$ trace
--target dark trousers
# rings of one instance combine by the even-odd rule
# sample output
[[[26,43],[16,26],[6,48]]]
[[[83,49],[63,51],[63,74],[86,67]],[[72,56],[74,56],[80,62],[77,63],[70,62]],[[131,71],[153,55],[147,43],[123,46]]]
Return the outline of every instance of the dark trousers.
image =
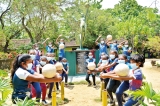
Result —
[[[95,80],[96,80],[95,77],[95,73],[94,75],[92,74],[88,74],[87,72],[86,77],[86,81],[89,83],[91,83],[90,79],[89,81],[89,76],[92,75],[93,83],[95,85],[96,85]]]
[[[49,91],[48,95],[51,96],[52,91],[54,84],[55,83],[50,83],[49,90]],[[60,83],[56,82],[56,87],[58,91],[59,89],[59,84]]]
[[[68,74],[64,73],[62,73],[61,77],[62,75],[62,80],[65,79],[65,83],[69,82],[68,81]]]
[[[129,89],[129,81],[123,81],[119,86],[116,91],[116,97],[118,104],[118,106],[123,106],[122,101],[122,96],[124,92],[125,91]]]
[[[108,84],[109,80],[109,78],[105,78],[107,79],[104,79],[104,88],[106,88]]]
[[[107,85],[107,91],[109,95],[111,100],[113,101],[113,97],[112,93],[115,93],[117,88],[118,88],[121,83],[120,81],[112,79],[109,79],[109,81]]]

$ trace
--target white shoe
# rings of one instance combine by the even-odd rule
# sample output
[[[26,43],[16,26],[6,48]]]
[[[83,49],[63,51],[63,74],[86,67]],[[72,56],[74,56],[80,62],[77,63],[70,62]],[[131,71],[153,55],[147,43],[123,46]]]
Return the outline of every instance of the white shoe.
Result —
[[[46,106],[49,105],[46,101],[47,100],[42,100],[42,104]]]

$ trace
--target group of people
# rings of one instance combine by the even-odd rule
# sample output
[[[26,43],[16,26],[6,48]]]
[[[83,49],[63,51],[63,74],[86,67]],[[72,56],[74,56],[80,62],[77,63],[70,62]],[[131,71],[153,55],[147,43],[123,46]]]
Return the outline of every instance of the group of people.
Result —
[[[89,80],[89,76],[92,75],[94,88],[95,86],[96,88],[96,73],[100,72],[100,76],[101,80],[105,82],[105,88],[107,89],[110,100],[109,104],[113,105],[115,104],[115,100],[113,98],[113,93],[117,94],[116,95],[116,98],[119,106],[122,106],[124,101],[123,95],[125,95],[125,91],[129,89],[133,91],[137,90],[138,88],[139,90],[142,85],[142,72],[140,68],[141,66],[142,68],[145,61],[143,55],[137,54],[131,56],[132,51],[130,47],[128,46],[128,42],[125,41],[118,44],[117,41],[110,42],[102,38],[99,44],[98,41],[100,37],[99,36],[95,42],[99,47],[99,62],[96,69],[92,70],[87,69],[86,81],[88,82],[88,86],[92,86],[92,82]],[[63,66],[63,70],[57,70],[57,75],[53,78],[45,78],[42,74],[42,68],[47,64],[56,64],[56,60],[53,47],[51,41],[46,47],[46,51],[47,53],[45,55],[39,50],[38,45],[33,46],[35,47],[26,54],[25,54],[18,55],[13,64],[13,67],[11,71],[11,82],[13,86],[12,100],[15,104],[18,98],[24,100],[26,97],[31,98],[36,97],[36,101],[40,103],[40,99],[44,105],[48,105],[48,104],[45,98],[46,98],[47,92],[47,85],[49,89],[48,95],[48,98],[51,98],[51,93],[55,82],[56,86],[58,92],[59,90],[59,84],[64,78],[67,86],[68,73],[69,71],[69,63],[68,63],[66,58],[65,57],[65,53],[64,49],[59,49],[59,55],[58,62],[61,62]],[[128,76],[124,77],[117,76],[114,71],[114,68],[119,64],[124,64],[128,65],[129,69],[131,69],[130,73]],[[139,98],[137,99],[132,99],[135,97],[131,97],[125,102],[124,106],[131,106],[137,103]],[[88,64],[91,62],[95,62],[95,58],[92,56],[94,55],[91,51],[88,55],[88,59],[86,59],[86,63]],[[65,45],[64,41],[62,38],[59,43],[58,40],[61,36],[59,36],[56,41],[59,45],[63,43]],[[123,51],[122,55],[117,53],[121,47]],[[46,45],[45,44],[45,42],[49,39],[46,39],[42,44]],[[108,48],[110,48],[110,52],[108,52]]]
[[[124,97],[127,96],[124,92],[129,89],[130,90],[134,91],[138,89],[142,86],[142,80],[143,78],[142,71],[140,68],[141,66],[142,68],[145,61],[145,59],[143,55],[137,54],[131,55],[131,48],[128,47],[128,42],[123,42],[119,44],[118,45],[116,41],[112,42],[108,42],[103,39],[102,38],[100,43],[97,42],[100,37],[96,40],[96,43],[99,47],[100,54],[100,58],[99,62],[94,70],[91,70],[87,69],[86,81],[88,82],[88,86],[91,86],[92,84],[93,83],[89,80],[89,76],[92,75],[94,88],[96,85],[95,79],[96,73],[100,72],[100,77],[102,82],[103,80],[105,84],[105,89],[107,90],[110,101],[109,102],[110,105],[115,105],[115,101],[113,97],[113,93],[115,93],[118,104],[118,106],[132,106],[136,104],[138,104],[138,100],[141,99],[143,100],[143,98],[136,98],[135,100],[133,96],[128,99],[129,100],[125,101]],[[119,64],[126,64],[130,70],[130,72],[128,76],[124,77],[117,76],[114,71],[115,67]],[[88,55],[88,59],[86,59],[86,63],[89,64],[89,62],[95,62],[95,58],[93,58],[93,54],[90,52]],[[121,48],[122,48],[123,52],[122,54],[118,54],[118,49]],[[108,45],[110,47],[110,51],[108,54],[107,49]],[[122,103],[125,102],[124,104]]]
[[[49,89],[48,96],[48,98],[51,98],[53,96],[51,95],[54,84],[56,84],[57,92],[58,94],[59,90],[59,84],[64,78],[65,80],[65,84],[67,87],[68,76],[69,68],[69,64],[66,59],[64,53],[64,49],[60,49],[59,52],[59,57],[58,61],[56,61],[56,60],[53,47],[52,46],[50,42],[48,46],[46,46],[46,54],[42,53],[39,49],[38,45],[34,45],[34,48],[30,50],[29,51],[27,54],[22,54],[18,56],[17,57],[14,62],[13,65],[13,67],[11,71],[11,82],[13,86],[12,100],[15,104],[18,98],[24,100],[27,96],[28,98],[32,98],[36,97],[36,102],[39,103],[40,103],[41,100],[43,105],[48,105],[47,100],[46,102],[47,88]],[[61,70],[56,70],[57,72],[56,76],[53,78],[45,78],[42,74],[42,68],[47,64],[51,64],[55,65],[57,63],[55,62],[61,62],[63,66],[63,69]],[[61,38],[60,42],[56,42],[59,44],[64,43],[64,40],[62,39]],[[42,43],[44,44],[48,39],[47,39]]]

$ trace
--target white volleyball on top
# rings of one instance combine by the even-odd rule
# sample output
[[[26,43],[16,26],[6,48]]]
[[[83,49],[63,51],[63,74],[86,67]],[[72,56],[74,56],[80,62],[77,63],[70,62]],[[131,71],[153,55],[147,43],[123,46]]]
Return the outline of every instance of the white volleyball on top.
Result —
[[[94,62],[89,62],[87,67],[88,67],[89,70],[93,70],[97,67],[96,66]]]
[[[60,49],[64,49],[64,44],[62,43],[60,43],[59,47]]]
[[[55,64],[56,70],[62,70],[63,68],[63,67],[62,63],[58,62]]]
[[[107,40],[112,40],[112,35],[107,35]]]
[[[117,75],[120,76],[125,76],[129,75],[129,70],[130,70],[128,66],[127,65],[122,63],[123,64],[118,64],[115,68],[114,70]]]
[[[46,64],[42,69],[42,75],[47,78],[53,78],[56,74],[56,67],[52,64]]]

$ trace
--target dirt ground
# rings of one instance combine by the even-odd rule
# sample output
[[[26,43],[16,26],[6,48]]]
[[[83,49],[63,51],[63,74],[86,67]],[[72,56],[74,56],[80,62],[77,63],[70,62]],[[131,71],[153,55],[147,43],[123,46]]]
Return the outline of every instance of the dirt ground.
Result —
[[[65,106],[100,106],[103,104],[98,100],[100,97],[100,87],[96,88],[91,87],[87,87],[87,85],[75,85],[68,88],[65,88],[65,96],[68,100],[69,98],[69,103],[62,105]],[[146,76],[146,80],[149,82],[151,82],[153,87],[156,91],[160,91],[160,78],[159,80],[160,74],[160,68],[152,67],[150,63],[150,60],[146,60],[146,62],[144,66],[144,68],[142,68],[142,70],[145,76]]]
[[[93,86],[89,87],[86,86],[88,85],[70,85],[67,87],[65,87],[65,99],[66,97],[69,101],[69,102],[63,105],[60,106],[102,106],[102,104],[100,100],[100,86],[99,84],[97,88],[93,88]],[[146,79],[147,81],[152,83],[153,88],[157,91],[160,91],[160,78],[159,80],[160,74],[160,68],[152,67],[150,63],[151,60],[146,60],[146,64],[145,62],[144,68],[142,68],[143,72],[146,77]],[[60,94],[59,94],[56,96],[60,97]],[[116,104],[117,106],[117,103]]]

